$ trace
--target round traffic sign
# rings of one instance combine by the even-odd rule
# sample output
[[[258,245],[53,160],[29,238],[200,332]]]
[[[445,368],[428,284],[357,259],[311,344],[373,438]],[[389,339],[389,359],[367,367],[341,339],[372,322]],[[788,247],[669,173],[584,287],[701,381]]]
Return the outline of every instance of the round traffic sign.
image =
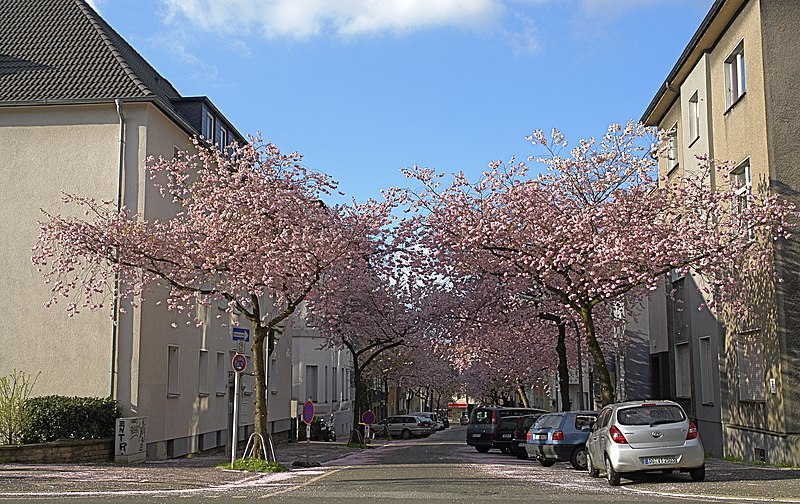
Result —
[[[305,424],[309,424],[312,422],[314,415],[314,405],[312,401],[307,401],[303,407],[302,418]]]
[[[376,418],[374,413],[370,410],[367,410],[363,412],[362,417],[362,421],[364,424],[371,425],[375,422]]]
[[[235,372],[242,372],[247,366],[247,359],[245,355],[236,353],[232,360],[232,366]]]

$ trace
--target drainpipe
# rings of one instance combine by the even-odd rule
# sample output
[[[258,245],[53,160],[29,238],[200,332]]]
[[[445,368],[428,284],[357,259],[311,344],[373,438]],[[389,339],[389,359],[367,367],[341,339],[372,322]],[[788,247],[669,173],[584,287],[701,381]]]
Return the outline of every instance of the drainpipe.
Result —
[[[114,281],[114,304],[112,314],[112,337],[111,362],[110,397],[114,398],[117,379],[116,357],[117,351],[118,327],[119,297],[119,280],[118,276]],[[122,100],[118,98],[115,101],[116,110],[119,120],[119,138],[118,171],[117,210],[121,210],[122,205],[123,185],[123,175],[125,148],[125,119],[121,109],[122,105]]]

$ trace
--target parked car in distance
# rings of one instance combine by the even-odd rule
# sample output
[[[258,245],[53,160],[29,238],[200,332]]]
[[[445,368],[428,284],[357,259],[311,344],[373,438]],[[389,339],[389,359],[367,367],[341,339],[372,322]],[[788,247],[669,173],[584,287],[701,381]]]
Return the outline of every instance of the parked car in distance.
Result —
[[[543,466],[548,467],[559,461],[569,461],[574,468],[580,470],[586,470],[586,443],[591,433],[591,429],[596,420],[598,413],[591,411],[568,411],[543,415],[532,425],[527,434],[527,441],[525,447],[529,456],[538,460]]]
[[[531,414],[529,415],[523,415],[516,417],[516,423],[512,438],[511,453],[521,460],[527,460],[529,456],[526,448],[527,436],[530,428],[542,414]]]
[[[460,425],[464,426],[468,424],[469,422],[469,416],[465,411],[460,418]]]
[[[467,426],[466,439],[467,444],[474,447],[478,452],[485,453],[494,447],[506,453],[510,453],[513,431],[516,424],[516,419],[501,426],[501,419],[529,414],[543,414],[547,411],[533,408],[521,408],[494,406],[477,406],[472,412]]]
[[[438,414],[434,412],[410,412],[411,415],[421,416],[427,418],[436,425],[436,430],[442,430],[445,428],[444,423],[440,418]]]
[[[688,472],[693,481],[705,480],[704,449],[696,427],[678,403],[664,400],[652,401],[640,401],[610,404],[602,409],[587,442],[587,468],[590,475],[596,478],[603,469],[611,486],[618,486],[622,475],[646,471],[661,471],[668,473],[677,470]]]
[[[390,436],[395,437],[399,436],[404,439],[409,439],[413,437],[425,437],[435,432],[436,428],[434,423],[427,418],[409,414],[407,415],[397,415],[389,417],[381,423],[385,426]]]

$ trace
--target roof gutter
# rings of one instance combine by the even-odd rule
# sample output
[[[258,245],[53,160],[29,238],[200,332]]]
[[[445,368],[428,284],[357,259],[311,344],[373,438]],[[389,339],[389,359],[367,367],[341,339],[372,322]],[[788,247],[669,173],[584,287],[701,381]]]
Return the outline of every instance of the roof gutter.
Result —
[[[110,390],[109,397],[116,398],[117,368],[116,364],[117,354],[119,298],[119,287],[120,279],[118,275],[114,280],[114,304],[112,314],[112,332],[111,365]],[[118,183],[117,198],[117,209],[118,213],[122,209],[123,201],[125,146],[125,130],[126,126],[125,119],[122,109],[122,99],[118,98],[114,101],[119,121]]]

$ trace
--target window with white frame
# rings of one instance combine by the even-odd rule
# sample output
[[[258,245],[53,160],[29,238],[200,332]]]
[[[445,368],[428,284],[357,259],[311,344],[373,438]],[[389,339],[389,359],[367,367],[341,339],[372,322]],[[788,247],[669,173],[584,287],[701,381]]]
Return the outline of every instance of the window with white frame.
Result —
[[[674,169],[678,166],[678,127],[677,123],[670,129],[670,133],[669,148],[667,154],[668,167],[668,171],[672,171]]]
[[[216,126],[214,116],[210,112],[206,112],[205,116],[205,120],[203,134],[204,138],[209,142],[214,142],[215,138],[215,134]]]
[[[228,144],[228,131],[223,127],[219,127],[219,134],[217,140],[217,146],[220,151],[224,151],[224,150]]]
[[[734,209],[736,220],[736,232],[741,232],[747,230],[749,237],[753,239],[753,231],[751,223],[747,213],[752,193],[752,180],[750,163],[749,158],[737,166],[731,173],[731,183],[736,195],[735,207]]]
[[[223,396],[227,394],[228,376],[225,364],[226,363],[225,354],[224,352],[217,352],[216,357],[216,396]]]
[[[737,334],[736,343],[736,350],[739,386],[739,400],[744,401],[764,401],[766,396],[765,360],[763,340],[760,331],[750,331]]]
[[[711,344],[711,338],[707,336],[699,339],[700,366],[701,388],[701,403],[708,405],[713,404],[713,383],[716,374],[713,369],[713,362]]]
[[[744,41],[742,40],[725,60],[724,64],[725,82],[725,91],[726,109],[734,105],[746,92],[745,62]]]
[[[691,397],[691,377],[690,372],[691,366],[689,346],[688,342],[675,344],[675,367],[676,389],[676,395],[679,397]]]
[[[208,396],[209,364],[209,357],[208,350],[202,349],[199,352],[198,377],[198,395],[203,396]]]
[[[700,108],[698,91],[696,91],[690,98],[688,102],[688,140],[689,146],[699,138],[700,130]]]
[[[179,396],[179,378],[180,374],[179,361],[179,347],[174,345],[168,345],[167,368],[167,396]]]
[[[316,403],[318,400],[318,366],[314,365],[306,365],[306,399]]]

